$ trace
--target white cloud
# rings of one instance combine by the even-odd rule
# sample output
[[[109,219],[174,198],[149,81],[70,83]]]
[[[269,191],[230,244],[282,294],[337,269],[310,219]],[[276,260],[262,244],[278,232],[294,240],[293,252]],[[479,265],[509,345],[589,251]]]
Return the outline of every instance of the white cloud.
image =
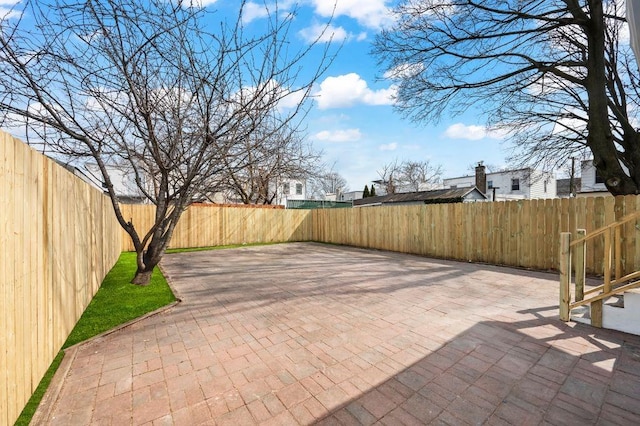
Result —
[[[268,16],[268,12],[267,8],[265,8],[264,4],[260,4],[251,2],[248,2],[245,6],[242,12],[242,20],[244,23],[248,23],[254,20],[263,18]]]
[[[194,0],[197,1],[201,6],[205,7],[213,4],[217,2],[217,0]]]
[[[299,90],[297,91],[289,91],[284,95],[282,97],[278,102],[277,108],[280,110],[296,108],[297,107],[304,102],[305,91]]]
[[[361,133],[359,129],[355,128],[356,129],[349,129],[329,131],[327,130],[319,132],[315,136],[316,139],[321,141],[336,142],[347,142],[360,140],[361,136]]]
[[[296,3],[296,0],[282,0],[275,2],[266,4],[262,2],[258,2],[258,3],[250,1],[245,4],[242,13],[242,20],[244,24],[249,23],[255,20],[264,18],[275,12],[282,13],[289,11]],[[204,1],[214,2],[218,0],[205,0]]]
[[[367,37],[367,32],[361,32],[357,34],[348,32],[341,26],[336,27],[331,25],[319,24],[315,24],[299,31],[299,35],[308,43],[321,42],[327,43],[328,42],[341,42],[347,40],[364,41]]]
[[[16,6],[20,0],[0,0],[0,21],[8,19],[18,18],[22,13],[22,11],[15,8],[12,6]]]
[[[396,142],[394,142],[387,144],[383,144],[379,146],[379,149],[382,151],[393,151],[397,149],[398,145]]]
[[[555,123],[552,132],[553,134],[574,136],[577,133],[584,131],[588,122],[588,118],[585,112],[580,109],[572,107],[567,107],[562,110],[562,115]]]
[[[409,79],[414,77],[421,73],[425,68],[422,63],[410,64],[412,63],[405,63],[399,65],[384,73],[384,78],[395,80]]]
[[[213,4],[217,2],[217,0],[187,0],[189,1],[182,5],[184,7],[191,7],[191,8],[195,7],[197,8],[202,7],[206,7]],[[2,1],[3,0],[0,0],[0,5]],[[173,0],[176,1],[178,0]]]
[[[322,16],[327,17],[332,16],[336,17],[344,15],[357,20],[360,24],[368,27],[377,29],[385,26],[389,24],[393,21],[390,8],[387,6],[388,0],[341,0],[337,1],[323,0],[312,0],[316,13]]]
[[[345,107],[349,107],[357,104],[376,105],[389,105],[393,104],[397,90],[396,86],[391,86],[387,89],[373,90],[368,87],[367,82],[354,72],[349,74],[333,77],[327,77],[320,85],[320,90],[314,95],[320,109],[325,109]]]
[[[349,33],[342,27],[335,27],[331,25],[314,24],[310,27],[303,29],[299,33],[305,41],[310,43],[318,41],[321,42],[329,42],[334,41],[339,42],[343,41],[349,37]]]
[[[269,107],[275,103],[279,109],[292,108],[297,106],[304,101],[304,96],[308,93],[304,90],[290,89],[281,85],[278,81],[271,79],[261,83],[258,92],[258,87],[254,86],[246,86],[240,89],[234,96],[240,103],[245,102],[249,99],[253,99],[260,102],[264,107]],[[241,101],[241,96],[245,97],[246,101]]]
[[[490,129],[484,126],[470,125],[466,125],[462,123],[456,123],[449,126],[446,130],[444,134],[447,138],[455,139],[478,140],[486,138],[500,139],[504,136],[504,132],[502,132]]]
[[[20,16],[21,12],[14,10],[8,8],[0,7],[0,20],[16,18]]]

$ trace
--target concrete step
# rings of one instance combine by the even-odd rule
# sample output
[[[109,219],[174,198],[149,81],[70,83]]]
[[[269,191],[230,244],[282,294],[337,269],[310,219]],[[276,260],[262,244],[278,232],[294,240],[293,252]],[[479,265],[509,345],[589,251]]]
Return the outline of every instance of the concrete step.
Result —
[[[612,297],[603,307],[603,328],[618,330],[632,334],[640,335],[640,289],[634,289],[626,292],[616,301]]]
[[[572,310],[570,318],[572,321],[590,325],[591,323],[590,310],[590,306],[581,306]]]

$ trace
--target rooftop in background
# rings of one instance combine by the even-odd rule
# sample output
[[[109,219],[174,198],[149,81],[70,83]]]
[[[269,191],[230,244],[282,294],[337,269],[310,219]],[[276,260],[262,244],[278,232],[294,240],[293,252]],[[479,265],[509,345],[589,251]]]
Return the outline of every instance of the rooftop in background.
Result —
[[[572,195],[570,194],[575,194],[580,191],[581,185],[581,178],[576,176],[573,180],[573,192],[571,189],[571,178],[556,179],[556,183],[557,191],[556,189],[557,197],[564,197],[568,197]]]
[[[486,201],[487,197],[474,187],[464,187],[466,188],[443,189],[415,192],[390,194],[381,196],[369,197],[353,201],[354,207],[359,207],[392,204],[400,205],[403,204],[430,204],[453,203],[476,201]]]

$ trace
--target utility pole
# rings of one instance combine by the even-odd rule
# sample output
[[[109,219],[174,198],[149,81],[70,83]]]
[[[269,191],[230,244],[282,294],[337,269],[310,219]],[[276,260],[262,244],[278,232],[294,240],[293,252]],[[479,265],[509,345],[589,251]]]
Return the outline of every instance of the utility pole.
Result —
[[[576,196],[575,185],[575,157],[571,157],[571,163],[570,184],[570,196],[574,197]]]

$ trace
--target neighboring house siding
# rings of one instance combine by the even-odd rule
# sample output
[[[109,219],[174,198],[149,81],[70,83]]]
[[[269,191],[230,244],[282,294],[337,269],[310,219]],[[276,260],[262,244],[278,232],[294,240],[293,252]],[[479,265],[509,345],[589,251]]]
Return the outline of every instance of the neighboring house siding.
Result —
[[[363,197],[363,191],[350,191],[344,193],[340,195],[340,201],[351,201],[364,198]]]
[[[136,203],[141,202],[146,202],[147,200],[145,196],[136,183],[134,174],[128,166],[113,166],[111,165],[107,167],[107,172],[111,180],[116,195],[120,201],[125,203],[132,202]],[[104,191],[103,180],[99,167],[95,164],[85,163],[86,175],[93,184]],[[149,182],[144,182],[147,192],[153,192]]]
[[[475,176],[465,176],[463,177],[451,178],[443,180],[443,186],[446,188],[462,188],[475,186]]]
[[[593,164],[593,160],[587,160],[582,162],[581,167],[581,181],[580,192],[599,192],[608,191],[604,183],[596,183],[596,169]]]
[[[306,200],[306,180],[302,179],[285,179],[287,178],[281,180],[281,181],[277,188],[277,192],[274,203],[277,204],[287,206],[287,200]]]
[[[512,199],[524,199],[529,198],[530,193],[529,189],[528,182],[525,178],[526,174],[520,171],[507,171],[509,172],[495,173],[487,173],[487,185],[489,188],[489,182],[492,183],[493,188],[496,188],[496,196],[497,200]],[[488,190],[488,193],[492,195],[494,189]],[[514,184],[517,184],[517,188],[514,190]]]
[[[483,201],[487,201],[487,198],[482,195],[479,191],[472,191],[474,192],[470,192],[464,199],[463,202],[465,203],[470,202]]]
[[[556,198],[557,194],[557,187],[555,179],[552,174],[538,171],[534,171],[532,174],[530,189],[530,194],[529,198],[533,199]]]
[[[556,184],[554,174],[527,169],[516,170],[492,173],[486,173],[487,191],[487,196],[491,199],[495,187],[496,200],[509,200],[539,198],[555,198],[556,194]],[[450,188],[455,187],[460,188],[474,186],[476,180],[474,175],[454,178],[444,179],[443,182],[445,188]]]

